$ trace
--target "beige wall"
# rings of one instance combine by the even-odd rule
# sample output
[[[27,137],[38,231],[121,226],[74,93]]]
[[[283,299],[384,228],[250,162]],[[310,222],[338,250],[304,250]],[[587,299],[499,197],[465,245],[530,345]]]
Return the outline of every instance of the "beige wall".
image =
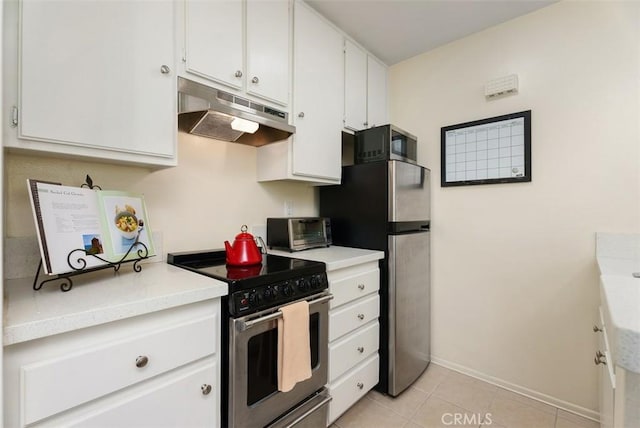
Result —
[[[595,231],[640,232],[639,53],[640,2],[562,2],[397,64],[390,69],[390,109],[393,122],[419,136],[419,162],[430,168],[433,174],[432,329],[433,359],[591,416],[597,408],[597,371],[592,359],[598,345],[590,327],[596,320],[598,301],[598,274],[595,258]],[[529,109],[532,109],[532,183],[440,188],[440,127]],[[485,102],[484,85],[488,80],[514,73],[519,74],[520,94]]]
[[[152,229],[162,231],[165,252],[216,248],[222,248],[224,240],[232,241],[242,225],[264,225],[267,216],[284,216],[284,200],[293,200],[294,215],[317,215],[317,206],[314,188],[304,184],[292,182],[256,183],[256,151],[254,147],[222,142],[179,133],[179,166],[152,172],[144,168],[83,161],[8,153],[5,160],[7,194],[6,205],[6,237],[35,236],[35,228],[27,193],[26,178],[58,181],[71,186],[81,186],[87,173],[104,189],[125,190],[144,193]]]

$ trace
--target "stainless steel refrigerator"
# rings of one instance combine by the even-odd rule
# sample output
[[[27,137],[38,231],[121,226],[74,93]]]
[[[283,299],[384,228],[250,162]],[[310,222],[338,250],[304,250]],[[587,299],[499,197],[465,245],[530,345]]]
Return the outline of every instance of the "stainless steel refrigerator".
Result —
[[[380,331],[380,377],[376,389],[393,396],[397,396],[418,378],[430,363],[430,171],[418,165],[401,161],[379,161],[343,167],[341,185],[321,187],[319,191],[320,215],[331,219],[333,244],[385,251],[385,258],[380,262],[381,280],[380,294],[381,300]]]

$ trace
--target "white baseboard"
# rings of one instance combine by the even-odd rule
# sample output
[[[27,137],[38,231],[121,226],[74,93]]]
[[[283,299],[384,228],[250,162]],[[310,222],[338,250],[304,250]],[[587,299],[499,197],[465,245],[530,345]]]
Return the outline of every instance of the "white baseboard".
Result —
[[[486,382],[500,387],[521,395],[564,410],[589,419],[599,422],[599,413],[590,409],[559,399],[537,391],[532,390],[486,374],[477,371],[469,368],[431,355],[431,361],[436,364]]]

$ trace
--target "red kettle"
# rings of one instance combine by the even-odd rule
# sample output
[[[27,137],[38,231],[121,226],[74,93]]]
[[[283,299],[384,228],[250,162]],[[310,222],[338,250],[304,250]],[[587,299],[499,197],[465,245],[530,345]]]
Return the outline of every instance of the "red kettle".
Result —
[[[256,239],[251,234],[247,233],[248,229],[246,225],[242,225],[240,234],[236,235],[233,246],[227,241],[224,242],[226,251],[226,264],[232,266],[245,266],[258,264],[262,262],[262,254],[256,243]],[[261,237],[256,238],[261,242],[262,248],[267,250]]]

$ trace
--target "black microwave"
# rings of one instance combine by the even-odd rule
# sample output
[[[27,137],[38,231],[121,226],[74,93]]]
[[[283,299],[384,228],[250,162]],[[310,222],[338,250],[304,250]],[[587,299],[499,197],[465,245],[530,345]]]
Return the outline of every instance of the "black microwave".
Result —
[[[417,163],[417,137],[393,125],[389,124],[358,131],[355,134],[354,161],[357,164],[382,160],[399,160],[413,163]]]

